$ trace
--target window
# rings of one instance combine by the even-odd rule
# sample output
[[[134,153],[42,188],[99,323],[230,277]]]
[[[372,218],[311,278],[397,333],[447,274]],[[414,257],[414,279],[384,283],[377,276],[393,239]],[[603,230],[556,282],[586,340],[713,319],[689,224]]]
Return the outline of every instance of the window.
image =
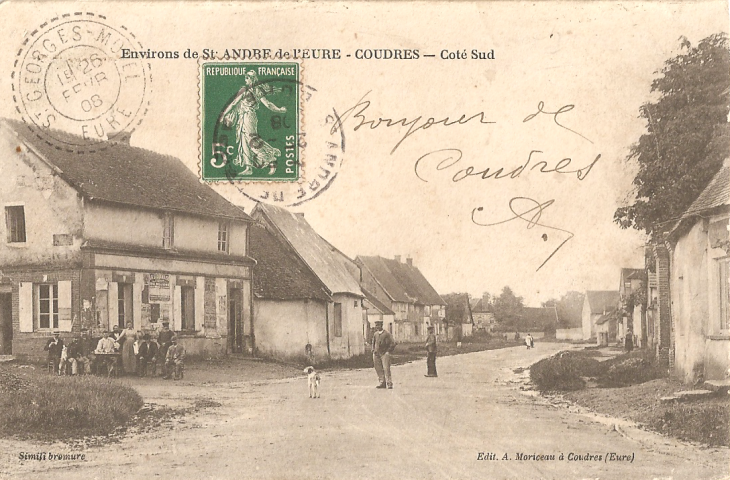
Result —
[[[334,303],[334,337],[342,337],[342,303]]]
[[[174,240],[174,216],[170,214],[166,214],[163,220],[163,248],[168,249],[173,248]]]
[[[117,285],[118,295],[118,325],[123,328],[125,328],[126,324],[133,321],[132,298],[133,300],[132,291],[132,284],[126,284],[120,283]]]
[[[727,331],[730,329],[730,310],[729,306],[730,300],[730,259],[724,259],[719,262],[720,272],[719,278],[720,280],[720,292],[721,296],[720,301],[720,307],[721,311],[720,320],[720,330]]]
[[[226,253],[230,252],[229,251],[229,224],[226,222],[219,222],[218,237],[218,251]]]
[[[9,206],[5,208],[6,217],[7,237],[7,243],[22,243],[26,242],[26,232],[25,225],[24,206]]]
[[[59,328],[58,284],[40,284],[37,291],[39,328],[44,329],[55,329]]]
[[[181,330],[195,330],[195,302],[194,293],[195,291],[193,287],[183,286],[181,289]]]

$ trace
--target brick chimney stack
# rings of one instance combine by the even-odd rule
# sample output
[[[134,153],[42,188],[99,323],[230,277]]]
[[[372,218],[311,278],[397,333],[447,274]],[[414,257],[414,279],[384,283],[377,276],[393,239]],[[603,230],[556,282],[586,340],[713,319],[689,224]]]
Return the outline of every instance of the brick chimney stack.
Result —
[[[395,261],[399,263],[401,262],[401,255],[395,255],[394,258]]]
[[[407,257],[406,260],[406,264],[407,262],[408,266],[413,266],[413,259],[411,257]]]

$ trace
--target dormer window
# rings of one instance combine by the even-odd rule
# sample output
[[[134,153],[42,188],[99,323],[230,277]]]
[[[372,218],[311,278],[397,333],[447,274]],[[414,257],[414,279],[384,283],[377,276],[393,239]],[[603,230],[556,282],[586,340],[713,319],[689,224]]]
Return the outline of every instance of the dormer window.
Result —
[[[174,240],[174,216],[171,214],[166,214],[163,219],[163,238],[162,245],[164,249],[169,249],[173,248]]]

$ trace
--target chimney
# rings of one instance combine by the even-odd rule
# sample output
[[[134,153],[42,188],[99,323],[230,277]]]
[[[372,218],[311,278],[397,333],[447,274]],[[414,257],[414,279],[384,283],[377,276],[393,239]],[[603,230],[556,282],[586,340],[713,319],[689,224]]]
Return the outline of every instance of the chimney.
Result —
[[[401,255],[395,255],[394,258],[396,262],[400,263],[401,261]]]
[[[295,214],[297,217],[304,218],[304,213],[302,212],[296,212]]]
[[[412,267],[413,265],[413,259],[411,257],[407,257],[406,260],[407,265]]]

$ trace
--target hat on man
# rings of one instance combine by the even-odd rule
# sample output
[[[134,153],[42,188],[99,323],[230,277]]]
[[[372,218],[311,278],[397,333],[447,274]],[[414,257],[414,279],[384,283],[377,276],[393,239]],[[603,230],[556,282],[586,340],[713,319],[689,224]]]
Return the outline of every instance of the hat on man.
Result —
[[[168,325],[171,323],[167,320],[163,320],[162,323],[162,325]]]
[[[60,335],[60,331],[58,330],[53,330],[52,334],[55,335]]]
[[[383,325],[384,322],[382,320],[378,320],[374,322],[376,326],[377,325]]]
[[[429,326],[428,325],[427,330],[431,331],[434,330],[434,326]]]

